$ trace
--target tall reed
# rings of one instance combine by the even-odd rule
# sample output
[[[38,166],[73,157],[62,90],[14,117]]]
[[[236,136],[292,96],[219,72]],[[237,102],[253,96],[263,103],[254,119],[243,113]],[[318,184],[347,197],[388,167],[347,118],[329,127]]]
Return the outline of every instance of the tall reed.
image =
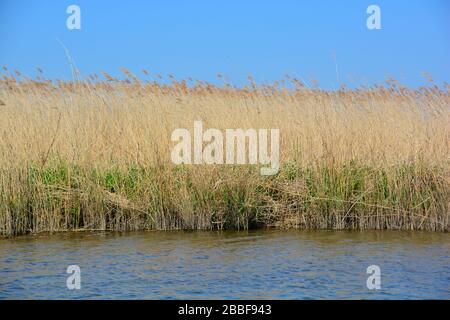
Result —
[[[386,86],[328,91],[308,87],[296,79],[285,79],[285,84],[257,85],[251,79],[248,86],[239,88],[226,84],[216,85],[188,79],[163,85],[153,81],[143,81],[125,69],[126,80],[119,80],[105,73],[105,82],[94,75],[83,81],[72,82],[52,81],[42,78],[35,80],[6,74],[0,82],[0,235],[15,235],[31,232],[96,229],[107,230],[246,228],[273,226],[284,228],[377,229],[428,230],[448,231],[450,198],[450,87],[431,86],[412,90],[393,82]],[[281,137],[281,170],[276,176],[262,177],[255,165],[173,165],[170,159],[172,131],[177,128],[192,128],[194,120],[202,120],[205,127],[222,129],[231,128],[279,128]]]

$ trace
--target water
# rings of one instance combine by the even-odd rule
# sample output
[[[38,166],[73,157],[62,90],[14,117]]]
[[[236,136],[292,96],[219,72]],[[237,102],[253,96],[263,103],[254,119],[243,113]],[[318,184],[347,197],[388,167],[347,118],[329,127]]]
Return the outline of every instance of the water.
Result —
[[[67,233],[48,235],[27,236],[0,240],[0,299],[111,299],[339,299],[450,299],[450,235],[445,233],[373,231],[350,232],[314,231],[252,231],[248,232],[205,232]],[[68,265],[78,265],[81,269],[81,290],[68,290],[66,286],[67,270]],[[381,289],[373,291],[366,287],[367,274],[366,270],[369,265],[378,265],[381,270]]]

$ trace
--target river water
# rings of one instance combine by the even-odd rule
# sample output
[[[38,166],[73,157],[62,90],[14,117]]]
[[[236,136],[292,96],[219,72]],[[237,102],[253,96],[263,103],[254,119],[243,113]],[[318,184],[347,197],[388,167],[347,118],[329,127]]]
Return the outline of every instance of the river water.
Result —
[[[0,240],[0,299],[222,299],[450,299],[450,234],[446,233],[383,231],[301,231],[259,230],[244,232],[151,232],[116,233],[109,232],[63,233],[48,235],[25,236]],[[65,281],[71,274],[66,273],[68,265],[79,265],[81,290],[69,290]],[[367,268],[373,264],[380,268],[380,289],[369,290],[367,286]]]

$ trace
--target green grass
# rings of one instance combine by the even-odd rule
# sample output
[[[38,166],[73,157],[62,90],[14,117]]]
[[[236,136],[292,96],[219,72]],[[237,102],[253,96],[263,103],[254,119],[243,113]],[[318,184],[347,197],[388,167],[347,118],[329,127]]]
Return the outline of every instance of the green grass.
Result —
[[[449,217],[450,188],[445,168],[431,168],[418,165],[400,165],[388,168],[377,168],[360,165],[354,162],[338,167],[326,165],[303,168],[292,164],[285,164],[276,177],[261,177],[256,167],[240,166],[202,167],[188,166],[109,168],[81,167],[62,162],[52,162],[43,167],[32,165],[23,170],[11,169],[0,171],[0,234],[6,236],[49,231],[84,230],[109,230],[233,229],[243,229],[273,226],[284,228],[330,229],[392,229],[449,231]]]

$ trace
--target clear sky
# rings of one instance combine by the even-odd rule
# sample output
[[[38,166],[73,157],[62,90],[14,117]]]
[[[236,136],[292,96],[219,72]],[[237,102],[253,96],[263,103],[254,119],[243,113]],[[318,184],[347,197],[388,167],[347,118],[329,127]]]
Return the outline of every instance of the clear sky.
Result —
[[[162,1],[50,0],[0,0],[0,65],[5,65],[31,76],[36,76],[36,67],[41,67],[48,78],[71,79],[71,73],[65,53],[57,38],[66,46],[83,76],[104,70],[114,75],[120,75],[119,67],[123,66],[138,74],[145,68],[153,74],[174,75],[178,78],[190,77],[215,82],[217,73],[225,74],[233,84],[242,84],[250,73],[261,83],[278,80],[287,74],[306,80],[316,79],[323,88],[337,88],[338,79],[350,86],[380,83],[391,75],[406,85],[416,86],[427,84],[420,73],[427,71],[439,82],[450,81],[450,0],[344,0],[340,1],[262,0],[166,0]],[[66,26],[66,8],[73,3],[81,8],[81,30],[69,30]],[[370,30],[366,27],[367,7],[376,3],[381,9],[381,30]]]

